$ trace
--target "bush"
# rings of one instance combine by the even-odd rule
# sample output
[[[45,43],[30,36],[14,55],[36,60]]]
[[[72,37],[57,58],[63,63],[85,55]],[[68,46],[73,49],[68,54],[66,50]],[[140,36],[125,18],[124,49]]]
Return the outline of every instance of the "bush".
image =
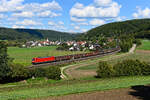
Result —
[[[34,68],[36,69],[31,69],[30,71],[32,76],[37,77],[45,77],[46,76],[45,73],[46,75],[46,70],[43,68]]]
[[[139,61],[142,72],[143,75],[150,75],[150,65],[148,63],[144,62],[140,62]]]
[[[108,77],[112,77],[114,74],[114,72],[112,66],[110,65],[106,62],[101,61],[100,63],[99,61],[99,64],[97,72],[97,77],[102,78]]]
[[[140,39],[136,39],[132,42],[134,43],[138,46],[140,46],[142,43]]]
[[[0,42],[0,82],[2,82],[2,81],[7,79],[9,77],[11,70],[8,64],[9,62],[9,58],[7,54],[7,44],[5,42],[1,41]]]
[[[116,76],[131,76],[138,75],[142,75],[142,71],[141,66],[142,68],[142,63],[138,60],[125,60],[121,62],[120,62],[115,65],[114,65],[113,69],[114,68]]]
[[[26,79],[31,77],[28,69],[23,66],[24,65],[18,64],[11,64],[10,68],[11,66],[11,78],[17,81]]]
[[[60,74],[61,76],[61,71],[59,67],[54,66],[50,66],[52,67],[46,68],[46,77],[49,79],[53,79],[57,80],[61,79]]]

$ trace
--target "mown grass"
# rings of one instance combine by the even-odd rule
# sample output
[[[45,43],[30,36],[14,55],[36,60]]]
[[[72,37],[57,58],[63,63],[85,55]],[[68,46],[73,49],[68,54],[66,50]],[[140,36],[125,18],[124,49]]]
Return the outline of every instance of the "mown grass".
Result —
[[[86,92],[97,91],[107,90],[112,89],[120,88],[124,88],[137,85],[143,85],[150,84],[150,76],[133,76],[131,77],[124,77],[104,79],[95,79],[95,81],[90,82],[90,80],[94,80],[94,78],[84,79],[88,81],[82,82],[83,78],[82,80],[76,83],[76,82],[69,84],[64,84],[56,86],[48,86],[42,85],[44,86],[39,88],[35,87],[20,89],[6,91],[2,91],[0,92],[0,96],[1,100],[15,100],[35,98],[39,98],[53,96],[57,96],[70,94]]]
[[[26,48],[10,47],[8,49],[8,53],[11,58],[14,58],[14,63],[18,63],[22,64],[26,66],[31,65],[32,58],[36,57],[40,57],[55,56],[67,55],[79,53],[84,53],[80,51],[73,52],[71,51],[60,51],[56,50],[57,46],[48,46],[46,47],[40,47],[30,48]]]
[[[137,49],[142,50],[150,50],[150,40],[142,40],[142,45]]]
[[[97,69],[98,63],[94,64],[93,64],[81,67],[80,67],[75,70],[93,70]]]

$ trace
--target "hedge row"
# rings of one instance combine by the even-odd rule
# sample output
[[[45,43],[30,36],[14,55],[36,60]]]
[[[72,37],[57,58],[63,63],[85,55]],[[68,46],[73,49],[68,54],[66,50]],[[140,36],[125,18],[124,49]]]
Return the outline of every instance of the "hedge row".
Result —
[[[113,66],[112,66],[106,62],[101,61],[100,63],[99,61],[99,64],[97,72],[97,77],[103,78],[106,77],[113,77],[124,76],[128,76],[143,75],[150,75],[150,65],[148,63],[139,61],[140,60],[125,60],[121,62],[119,62]]]
[[[15,82],[23,80],[34,77],[36,78],[37,77],[45,77],[49,79],[51,79],[58,80],[62,78],[60,77],[61,73],[60,68],[56,66],[52,66],[45,68],[39,68],[29,69],[24,67],[23,65],[19,64],[11,64],[9,65],[11,70],[10,71],[8,76],[4,79],[4,77],[1,81],[0,79],[0,83]]]

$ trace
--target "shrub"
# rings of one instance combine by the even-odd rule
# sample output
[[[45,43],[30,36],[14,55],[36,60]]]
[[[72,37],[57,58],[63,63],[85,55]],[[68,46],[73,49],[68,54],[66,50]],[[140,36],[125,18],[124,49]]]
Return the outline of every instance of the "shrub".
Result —
[[[132,42],[138,45],[136,46],[139,46],[143,43],[139,40],[141,39],[136,39]]]
[[[141,66],[142,74],[145,75],[150,75],[150,65],[148,63],[144,62],[139,62],[140,68]]]
[[[103,78],[107,77],[111,77],[115,74],[114,73],[112,66],[110,65],[106,62],[100,61],[99,64],[97,72],[97,77]]]
[[[20,64],[11,64],[10,68],[11,66],[11,78],[17,81],[26,79],[30,77],[30,75],[29,70],[22,65]]]
[[[142,63],[138,60],[125,60],[121,62],[119,62],[115,65],[114,65],[113,69],[114,68],[116,76],[131,76],[138,75],[142,75],[142,71],[141,66]]]
[[[36,69],[32,69],[29,71],[33,74],[30,74],[35,77],[45,77],[46,76],[45,73],[46,75],[46,70],[43,68],[34,68]]]
[[[46,68],[46,77],[49,79],[53,79],[57,80],[61,79],[60,74],[61,76],[61,71],[59,67],[54,66],[50,66],[52,67]]]
[[[3,82],[1,81],[7,79],[7,77],[9,77],[11,70],[8,64],[9,62],[9,58],[7,54],[7,46],[5,42],[1,41],[0,42],[0,82]]]

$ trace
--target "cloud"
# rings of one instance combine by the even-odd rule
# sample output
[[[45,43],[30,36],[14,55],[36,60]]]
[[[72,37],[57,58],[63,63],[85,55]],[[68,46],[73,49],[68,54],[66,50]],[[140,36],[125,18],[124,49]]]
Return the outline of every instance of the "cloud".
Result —
[[[146,7],[146,8],[142,10],[140,7],[137,7],[137,12],[136,12],[131,15],[135,18],[150,18],[150,8]]]
[[[80,22],[82,23],[78,23],[78,25],[86,26],[89,25],[89,24],[85,22]]]
[[[71,17],[71,21],[78,22],[82,22],[87,20],[88,19],[84,19],[73,17]]]
[[[61,14],[59,14],[49,11],[43,11],[45,12],[41,12],[36,15],[39,17],[54,17],[61,16]]]
[[[30,11],[23,11],[25,12],[17,13],[12,14],[13,17],[21,17],[30,18],[34,16],[34,13]]]
[[[95,17],[93,18],[98,17],[117,17],[120,11],[121,5],[120,5],[116,2],[111,1],[113,2],[111,2],[107,1],[109,2],[104,2],[104,0],[94,0],[96,1],[92,4],[88,5],[89,6],[84,6],[84,5],[80,3],[76,3],[71,9],[70,11],[70,15],[74,17],[93,17],[91,18]],[[104,4],[103,5],[105,4],[105,7],[102,6],[94,3],[99,2],[102,1],[103,1]]]
[[[0,14],[0,19],[6,18],[9,17],[3,14]]]
[[[66,27],[64,26],[64,22],[62,21],[55,22],[51,21],[49,21],[48,24],[52,29],[65,30],[66,30]]]
[[[23,0],[0,0],[0,12],[4,12],[17,11],[19,10],[18,7],[21,6],[23,5],[21,4],[25,1]]]
[[[107,6],[112,3],[112,0],[94,0],[95,5],[100,6]]]
[[[80,30],[80,27],[78,26],[74,26],[75,31],[76,30]]]
[[[24,21],[19,21],[15,23],[18,25],[31,26],[35,26],[42,25],[42,23],[35,21],[27,19],[22,20]]]
[[[17,25],[13,25],[12,28],[26,28],[23,26]]]
[[[92,20],[88,23],[91,23],[89,24],[94,26],[101,25],[105,24],[105,21],[100,19],[94,19]]]

